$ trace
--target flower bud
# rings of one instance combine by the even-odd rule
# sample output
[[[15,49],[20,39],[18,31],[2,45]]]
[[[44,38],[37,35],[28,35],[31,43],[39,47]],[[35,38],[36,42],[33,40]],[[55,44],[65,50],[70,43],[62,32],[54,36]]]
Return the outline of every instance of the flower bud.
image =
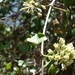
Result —
[[[54,53],[50,48],[48,51],[49,54],[53,54]]]
[[[54,56],[49,56],[49,58],[48,56],[49,60],[53,60],[54,58]]]
[[[40,4],[37,2],[36,1],[35,6],[38,6]]]
[[[42,14],[38,12],[38,14],[37,12],[38,17],[42,17]]]
[[[43,11],[39,8],[36,8],[38,11],[39,12],[41,13]]]
[[[32,3],[31,4],[36,2],[33,1],[35,0],[32,0],[28,3]]]
[[[23,6],[26,6],[27,2],[25,2],[24,1]]]
[[[63,58],[66,60],[69,60],[69,56],[67,55],[66,54]]]
[[[53,45],[55,49],[58,49],[59,45],[58,43],[54,43]]]
[[[21,8],[20,11],[24,11],[25,9],[26,8]]]
[[[65,64],[61,64],[62,69],[63,71],[67,69],[66,68]]]
[[[60,60],[60,56],[59,55],[55,55],[55,58],[53,58],[57,61]]]
[[[62,38],[60,38],[59,41],[60,44],[65,44],[65,40]]]
[[[43,5],[41,5],[42,9],[46,10],[45,9],[47,8]]]
[[[27,12],[28,14],[32,14],[33,12],[33,10],[29,10],[28,8]]]

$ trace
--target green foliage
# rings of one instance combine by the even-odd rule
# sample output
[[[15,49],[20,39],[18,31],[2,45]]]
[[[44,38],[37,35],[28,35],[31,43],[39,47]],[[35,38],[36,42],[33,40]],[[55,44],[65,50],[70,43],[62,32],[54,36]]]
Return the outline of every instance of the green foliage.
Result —
[[[34,67],[31,69],[30,70],[31,73],[34,73],[38,70],[36,69],[38,68]]]
[[[70,10],[68,8],[66,12],[66,17],[69,18],[70,16]]]
[[[0,50],[3,50],[10,49],[10,42],[6,40],[4,41],[0,41]]]
[[[63,3],[68,7],[72,5],[75,1],[75,0],[69,0],[71,1],[65,0],[63,0]]]
[[[59,72],[59,68],[58,68],[52,64],[51,64],[48,70],[48,74],[50,72],[52,74],[57,74]]]
[[[27,75],[27,73],[30,75],[32,75],[33,73],[37,73],[35,74],[40,75],[39,72],[38,72],[41,67],[41,61],[43,60],[41,52],[40,44],[41,42],[45,42],[44,45],[44,51],[45,55],[47,53],[47,49],[52,48],[53,50],[53,45],[60,37],[64,37],[65,38],[67,43],[72,41],[75,47],[75,13],[75,9],[74,11],[75,6],[73,6],[75,2],[74,0],[69,0],[71,1],[66,0],[63,0],[63,2],[60,0],[59,0],[55,3],[55,7],[58,2],[59,4],[58,6],[62,8],[53,7],[51,12],[50,17],[48,20],[48,24],[46,28],[46,35],[42,34],[43,26],[44,28],[45,19],[47,15],[47,12],[49,7],[48,3],[50,3],[50,1],[49,0],[45,1],[47,0],[0,0],[0,75]],[[47,61],[47,63],[45,67],[47,69],[45,70],[49,75],[51,74],[49,73],[54,74],[52,73],[57,74],[59,75],[59,71],[60,71],[60,75],[61,75],[62,71],[60,70],[59,70],[60,64],[59,66],[52,64],[55,62],[53,61],[49,61],[48,57],[45,61]],[[65,75],[64,72],[62,73]],[[50,56],[50,55],[51,54],[47,55]],[[70,75],[72,75],[71,73]],[[56,54],[56,51],[55,52]],[[52,57],[52,54],[51,55]]]
[[[6,40],[5,43],[4,47],[5,49],[9,49],[11,46],[10,42]]]
[[[9,72],[5,75],[15,75],[16,74],[14,70],[13,72]]]
[[[27,38],[27,41],[30,42],[37,44],[38,44],[46,40],[47,40],[46,36],[43,36],[45,35],[38,33],[40,34],[35,34],[33,37],[29,38]]]
[[[27,52],[30,51],[30,45],[26,44],[28,45],[19,45],[19,51],[23,52]]]
[[[6,70],[10,70],[12,66],[12,62],[7,63],[5,64],[5,68]]]
[[[0,42],[0,50],[3,50],[4,48],[4,46],[2,42]]]

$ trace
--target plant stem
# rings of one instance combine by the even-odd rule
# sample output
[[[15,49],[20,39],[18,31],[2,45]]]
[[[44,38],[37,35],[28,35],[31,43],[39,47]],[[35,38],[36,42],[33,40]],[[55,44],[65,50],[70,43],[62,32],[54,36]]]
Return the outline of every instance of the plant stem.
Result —
[[[64,9],[54,6],[48,5],[44,5],[47,7],[51,6],[52,7],[55,9],[66,12],[68,10]]]
[[[50,13],[53,5],[54,5],[55,1],[56,0],[53,0],[50,4],[50,6],[47,14],[46,19],[43,30],[43,34],[45,35],[47,24]],[[44,52],[44,42],[42,42],[41,45],[41,53],[43,56]],[[44,75],[44,69],[43,68],[44,64],[44,60],[42,60],[42,75]]]

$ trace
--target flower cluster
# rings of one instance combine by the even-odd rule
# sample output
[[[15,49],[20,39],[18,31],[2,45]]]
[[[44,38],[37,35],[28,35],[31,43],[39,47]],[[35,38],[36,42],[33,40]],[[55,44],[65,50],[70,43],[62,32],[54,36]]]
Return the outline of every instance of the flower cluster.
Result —
[[[35,11],[37,13],[38,17],[41,17],[42,15],[42,10],[43,8],[45,11],[46,7],[45,6],[40,4],[39,2],[35,2],[34,0],[30,0],[30,1],[27,2],[27,1],[23,3],[23,7],[19,10],[21,11],[25,11],[29,14],[34,14]],[[42,9],[41,9],[41,8],[42,8]]]
[[[54,50],[49,49],[48,52],[48,59],[52,61],[54,61],[54,65],[61,65],[61,70],[66,70],[67,67],[71,65],[74,61],[75,57],[75,51],[74,47],[72,43],[67,44],[66,46],[65,41],[63,38],[60,38],[58,43],[54,43],[53,47],[54,45]]]

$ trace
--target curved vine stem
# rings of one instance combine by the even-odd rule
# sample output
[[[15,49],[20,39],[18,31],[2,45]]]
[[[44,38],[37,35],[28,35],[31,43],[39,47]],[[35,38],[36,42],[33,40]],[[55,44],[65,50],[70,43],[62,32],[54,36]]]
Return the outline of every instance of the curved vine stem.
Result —
[[[54,4],[56,0],[53,0],[50,4],[50,6],[47,14],[46,19],[43,30],[43,34],[45,35],[47,24],[49,16],[51,12],[52,7]],[[42,42],[41,45],[41,54],[44,55],[44,42]],[[43,69],[44,64],[44,60],[42,60],[42,65],[41,70],[42,68],[42,74],[40,75],[44,75],[44,67]]]

